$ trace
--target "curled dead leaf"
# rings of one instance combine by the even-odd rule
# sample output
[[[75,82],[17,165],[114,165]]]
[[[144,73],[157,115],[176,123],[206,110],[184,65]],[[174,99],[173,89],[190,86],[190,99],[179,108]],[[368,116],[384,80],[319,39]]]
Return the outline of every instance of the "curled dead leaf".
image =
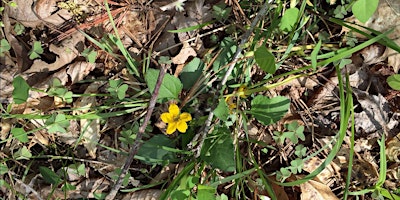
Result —
[[[389,161],[391,161],[395,162],[400,163],[400,133],[387,142],[385,151]]]

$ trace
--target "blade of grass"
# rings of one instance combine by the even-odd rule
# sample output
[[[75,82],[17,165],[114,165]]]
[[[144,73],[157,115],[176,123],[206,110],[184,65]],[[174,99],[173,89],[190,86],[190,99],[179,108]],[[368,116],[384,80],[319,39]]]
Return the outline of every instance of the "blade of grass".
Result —
[[[137,64],[134,62],[136,62],[131,56],[125,47],[124,47],[120,38],[119,35],[117,28],[115,24],[108,4],[108,0],[104,0],[104,4],[108,14],[110,23],[112,26],[114,30],[115,34],[115,39],[111,38],[113,41],[117,46],[123,55],[126,59],[128,63],[128,67],[129,71],[138,77],[140,77]]]
[[[352,169],[354,156],[355,132],[355,126],[354,121],[355,123],[354,107],[350,107],[351,111],[351,128],[350,147],[349,157],[348,166],[348,170],[346,180],[345,188],[343,196],[343,199],[346,200],[348,197],[349,188],[350,184],[351,178]],[[347,74],[346,73],[346,78],[347,94],[352,94],[350,83],[349,75]],[[352,102],[352,95],[349,95],[349,99],[350,97]]]
[[[292,182],[282,183],[274,181],[276,184],[284,186],[294,186],[299,185],[308,181],[312,179],[325,169],[334,158],[340,149],[345,137],[347,129],[348,121],[350,117],[350,111],[353,104],[351,96],[351,93],[347,93],[347,97],[344,91],[345,91],[341,74],[340,69],[336,66],[336,70],[339,82],[340,104],[340,119],[341,119],[340,123],[339,138],[337,142],[333,147],[331,151],[323,163],[315,170],[303,178]]]

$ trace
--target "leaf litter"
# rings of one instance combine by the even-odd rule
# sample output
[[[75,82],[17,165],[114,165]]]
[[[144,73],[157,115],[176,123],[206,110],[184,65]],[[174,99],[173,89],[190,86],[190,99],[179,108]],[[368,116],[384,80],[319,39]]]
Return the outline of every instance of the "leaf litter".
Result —
[[[387,134],[386,151],[389,160],[387,186],[393,189],[398,188],[400,147],[398,131],[398,105],[393,104],[397,95],[382,80],[399,69],[398,54],[388,48],[383,52],[382,46],[372,45],[359,52],[351,58],[353,62],[344,68],[351,69],[350,81],[356,101],[355,126],[357,132],[355,146],[356,155],[351,180],[355,189],[364,189],[373,185],[378,179],[379,162],[374,151],[381,134]],[[73,169],[65,168],[69,180],[76,188],[65,193],[59,188],[52,192],[52,187],[44,182],[37,169],[32,167],[27,180],[16,179],[15,190],[33,199],[39,197],[65,198],[65,194],[70,198],[94,198],[97,193],[108,192],[115,177],[115,169],[120,168],[126,157],[112,151],[103,146],[126,149],[128,145],[116,141],[123,128],[143,114],[139,111],[132,113],[132,117],[108,119],[106,123],[113,123],[111,132],[102,131],[103,122],[99,119],[87,119],[71,120],[67,127],[68,133],[49,134],[50,130],[43,129],[35,131],[28,149],[33,152],[40,151],[49,153],[58,149],[51,149],[51,145],[56,145],[60,152],[56,154],[67,160],[79,159],[84,165],[84,174],[74,174]],[[85,62],[81,54],[82,50],[93,45],[79,32],[64,34],[54,43],[43,42],[45,50],[44,56],[31,61],[27,60],[26,49],[10,31],[11,24],[6,25],[6,36],[11,45],[15,58],[1,64],[1,77],[0,86],[2,103],[11,102],[13,76],[20,75],[28,82],[29,86],[44,90],[48,89],[52,80],[58,78],[63,86],[78,93],[89,94],[104,93],[104,83],[93,82],[89,84],[84,82],[95,78],[109,79],[123,76],[120,64],[107,51],[96,49],[101,53],[96,63]],[[204,55],[204,41],[199,39],[194,42],[187,41],[200,35],[197,29],[187,32],[171,33],[166,30],[177,30],[204,23],[212,20],[211,11],[214,1],[186,1],[185,8],[186,12],[178,12],[165,1],[156,2],[162,11],[146,8],[146,2],[139,3],[136,8],[145,9],[147,13],[118,11],[123,17],[115,15],[125,47],[130,47],[138,52],[144,52],[147,47],[153,48],[155,54],[171,56],[176,67],[175,76],[179,75],[181,70],[192,58]],[[328,71],[297,80],[283,87],[270,92],[278,94],[286,94],[294,103],[297,110],[284,117],[288,122],[293,121],[309,125],[308,134],[318,134],[315,138],[320,146],[328,145],[324,151],[327,155],[332,148],[329,144],[334,138],[324,132],[325,129],[338,129],[338,78]],[[30,44],[37,40],[50,39],[52,33],[74,18],[73,13],[57,6],[57,1],[17,1],[18,9],[10,9],[2,20],[21,23],[26,27],[43,33],[39,36],[33,33],[26,36],[25,43]],[[289,192],[280,186],[274,185],[273,190],[283,199],[339,199],[332,189],[342,185],[347,168],[350,139],[347,135],[344,144],[336,159],[325,168],[315,179],[300,185],[300,195],[296,196],[296,192]],[[73,115],[79,116],[92,111],[106,101],[94,96],[73,97],[73,104],[67,104],[61,100],[36,91],[30,91],[27,103],[14,107],[12,114],[48,114],[57,113],[57,109],[79,108]],[[263,142],[255,145],[253,149],[259,153],[258,161],[264,165],[270,164],[272,168],[279,168],[282,164],[276,156],[266,161],[260,149],[272,145],[276,145],[271,137],[272,130],[284,131],[283,123],[266,127],[254,121],[248,123],[252,139]],[[137,159],[132,166],[132,176],[129,182],[136,187],[145,186],[153,178],[160,177],[160,182],[175,175],[182,170],[183,166],[175,166],[175,170],[163,170],[158,166],[146,166]],[[391,27],[385,21],[399,21],[398,15],[394,15],[391,5],[381,2],[378,12],[365,25],[383,32]],[[122,195],[124,199],[157,199],[163,191],[157,189],[144,189]],[[14,119],[1,119],[1,139],[5,141],[12,126],[18,122]],[[8,153],[21,148],[21,143],[8,141],[2,145],[2,159],[12,155]],[[311,173],[322,163],[323,158],[313,157],[304,163],[303,170]],[[24,122],[31,124],[27,128],[32,130],[45,126],[46,120],[32,119]],[[45,162],[39,161],[33,165],[42,165],[63,171],[58,162],[51,159]],[[287,163],[294,150],[285,142],[284,151],[278,151]],[[106,19],[95,25],[102,27],[101,31],[112,30]],[[254,181],[253,189],[264,195],[269,194]],[[95,9],[83,12],[96,16],[103,16]],[[390,38],[399,38],[399,32],[396,27]],[[292,180],[301,178],[301,174],[288,178]],[[77,25],[94,32],[92,28],[79,24]],[[162,18],[170,21],[164,28]],[[88,1],[92,4],[103,5],[97,1]],[[310,143],[311,139],[307,137],[303,144]],[[252,174],[255,181],[259,178],[257,174]],[[216,28],[208,24],[204,29]],[[15,176],[17,172],[10,171],[9,175]],[[308,97],[303,96],[306,91],[311,93]],[[240,10],[236,9],[234,14],[239,15]],[[82,5],[87,2],[73,1]],[[370,180],[365,184],[359,180]],[[3,186],[0,191],[5,194]],[[394,70],[390,70],[388,66],[392,66]],[[270,152],[277,153],[273,148]],[[127,93],[135,94],[132,90]],[[99,38],[106,38],[99,34]],[[109,76],[115,72],[116,76]],[[66,150],[73,149],[73,153]]]

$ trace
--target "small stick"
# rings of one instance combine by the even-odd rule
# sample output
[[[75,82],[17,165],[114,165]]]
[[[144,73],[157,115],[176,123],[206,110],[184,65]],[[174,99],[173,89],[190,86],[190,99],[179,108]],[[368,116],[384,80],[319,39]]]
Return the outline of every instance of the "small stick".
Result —
[[[153,111],[155,106],[160,87],[167,69],[162,65],[161,68],[155,87],[154,91],[150,100],[147,112],[143,123],[140,127],[133,145],[129,152],[128,157],[126,160],[120,175],[119,176],[117,180],[117,181],[108,195],[107,194],[106,200],[111,200],[115,199],[115,197],[120,188],[121,187],[123,178],[125,177],[132,162],[138,150],[141,145],[140,141],[142,140],[143,133],[144,133]]]

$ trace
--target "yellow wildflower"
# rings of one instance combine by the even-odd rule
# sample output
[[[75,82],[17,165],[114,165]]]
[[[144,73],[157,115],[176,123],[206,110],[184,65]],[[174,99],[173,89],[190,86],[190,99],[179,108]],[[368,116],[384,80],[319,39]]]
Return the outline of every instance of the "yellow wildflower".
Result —
[[[185,133],[188,127],[187,122],[191,120],[192,120],[191,114],[186,112],[180,113],[179,107],[175,104],[170,104],[169,108],[169,112],[161,114],[161,120],[166,123],[168,124],[166,132],[167,134],[171,134],[175,132],[177,130],[182,133]]]

